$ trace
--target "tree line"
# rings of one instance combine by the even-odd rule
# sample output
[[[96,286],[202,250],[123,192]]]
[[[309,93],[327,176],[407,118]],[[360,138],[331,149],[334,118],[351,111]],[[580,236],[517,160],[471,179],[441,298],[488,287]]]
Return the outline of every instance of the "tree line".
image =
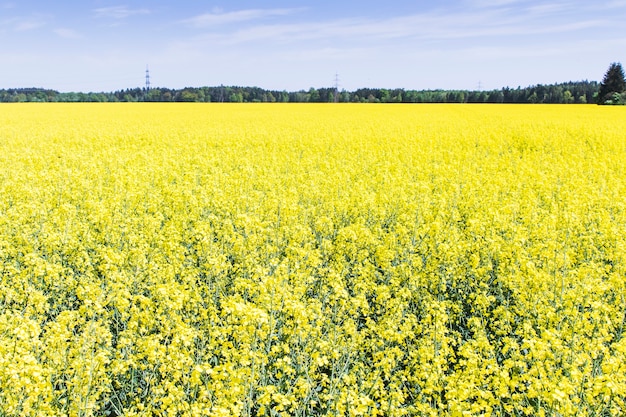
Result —
[[[39,88],[0,89],[0,102],[335,102],[372,103],[545,103],[558,104],[581,103],[595,103],[605,99],[600,97],[601,82],[581,81],[513,88],[504,88],[484,91],[476,90],[416,90],[373,88],[361,88],[353,91],[339,90],[332,87],[322,88],[312,88],[293,92],[262,89],[258,87],[221,86],[205,87],[189,87],[181,89],[157,88],[134,88],[105,93],[61,92]]]

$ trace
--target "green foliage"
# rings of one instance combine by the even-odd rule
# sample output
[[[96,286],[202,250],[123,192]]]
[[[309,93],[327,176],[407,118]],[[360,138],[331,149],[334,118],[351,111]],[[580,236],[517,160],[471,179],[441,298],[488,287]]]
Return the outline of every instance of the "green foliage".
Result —
[[[626,102],[623,98],[624,94],[626,91],[626,78],[621,63],[612,63],[606,73],[600,86],[598,96],[598,104],[626,104]]]
[[[506,88],[484,91],[458,90],[416,90],[373,88],[362,88],[352,91],[336,91],[334,87],[314,88],[294,92],[271,90],[267,90],[257,87],[225,86],[203,87],[187,87],[180,90],[164,88],[153,88],[147,91],[141,88],[128,89],[105,93],[61,93],[57,91],[33,88],[0,90],[0,102],[173,102],[316,102],[323,103],[334,102],[336,96],[338,102],[368,103],[535,103],[555,104],[578,103],[583,104],[595,102],[595,97],[604,97],[599,92],[599,83],[592,81],[578,81],[548,85],[538,85],[526,87]],[[613,100],[613,94],[608,94],[605,100]]]

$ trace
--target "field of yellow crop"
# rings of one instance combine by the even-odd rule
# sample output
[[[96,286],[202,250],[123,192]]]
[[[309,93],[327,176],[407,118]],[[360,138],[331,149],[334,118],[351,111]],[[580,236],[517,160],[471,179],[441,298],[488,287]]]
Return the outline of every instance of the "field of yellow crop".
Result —
[[[0,106],[0,416],[616,416],[626,414],[626,109],[607,106],[476,105],[30,104]]]

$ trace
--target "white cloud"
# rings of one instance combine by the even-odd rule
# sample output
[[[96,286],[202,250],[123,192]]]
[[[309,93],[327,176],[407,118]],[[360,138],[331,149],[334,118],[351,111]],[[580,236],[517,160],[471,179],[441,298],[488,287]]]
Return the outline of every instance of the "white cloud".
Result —
[[[276,9],[249,9],[230,12],[224,12],[217,10],[211,13],[202,14],[182,21],[182,23],[197,27],[205,27],[250,21],[262,19],[269,17],[290,15],[299,11],[304,10],[299,8],[280,8]]]
[[[523,0],[470,0],[466,2],[472,7],[488,8],[505,6],[509,6],[515,4],[528,2]]]
[[[626,0],[615,0],[607,3],[606,5],[602,6],[603,8],[608,9],[626,9]]]
[[[567,5],[560,3],[549,3],[547,4],[541,4],[528,7],[528,13],[536,15],[545,15],[554,14],[565,11],[568,9]]]
[[[68,39],[79,39],[83,37],[81,34],[76,31],[72,29],[64,28],[58,28],[52,31],[60,37]]]
[[[247,43],[288,43],[306,41],[326,41],[330,45],[346,42],[359,45],[388,42],[394,40],[421,41],[434,42],[458,39],[472,40],[478,38],[500,39],[503,37],[566,33],[597,27],[607,24],[604,19],[590,18],[583,20],[569,20],[565,18],[557,18],[559,10],[553,7],[528,10],[524,13],[512,14],[497,10],[488,10],[450,13],[446,12],[433,12],[381,19],[367,18],[355,18],[299,23],[258,24],[244,27],[239,26],[230,31],[221,29],[208,32],[192,41],[228,45]],[[216,17],[199,20],[207,23],[211,21],[215,25],[226,22],[233,22],[244,19],[249,20],[261,14],[230,12],[221,20]]]
[[[13,18],[7,19],[0,21],[0,26],[3,26],[10,30],[21,32],[30,31],[45,26],[46,22],[44,18],[38,17],[17,17]]]
[[[440,8],[425,12],[392,17],[311,18],[306,14],[263,20],[261,14],[227,14],[222,20],[204,19],[205,25],[196,24],[199,33],[191,37],[183,35],[166,46],[167,54],[178,57],[175,61],[195,63],[216,60],[225,63],[223,69],[212,74],[212,79],[269,86],[272,77],[281,81],[273,81],[277,87],[304,80],[312,85],[321,85],[332,79],[333,72],[347,73],[352,71],[350,88],[374,83],[382,85],[414,86],[421,82],[424,86],[455,87],[437,80],[442,74],[432,74],[433,68],[444,68],[446,63],[466,66],[468,73],[464,77],[466,86],[472,86],[480,79],[495,86],[511,84],[520,85],[560,80],[555,57],[565,62],[580,50],[597,51],[599,44],[612,35],[601,29],[621,20],[619,14],[597,11],[592,4],[588,4],[581,15],[573,13],[570,8],[561,9],[557,0],[549,7],[532,8],[536,2],[508,6],[476,9]],[[514,77],[502,69],[513,62],[520,68],[532,62],[537,63]],[[567,78],[588,77],[581,66],[577,66],[577,72],[559,70]],[[409,67],[417,69],[408,76],[400,76]],[[249,68],[264,68],[264,71],[250,72]],[[402,64],[389,67],[389,61]],[[225,22],[244,23],[225,26]],[[486,61],[493,67],[485,70]],[[187,77],[192,77],[193,64]],[[587,40],[588,44],[580,44],[581,40]],[[202,81],[206,75],[197,75]],[[210,15],[221,15],[216,11]]]
[[[150,10],[146,9],[132,9],[127,6],[114,6],[110,7],[98,8],[93,10],[97,17],[109,18],[120,19],[124,19],[136,15],[143,15],[150,14]]]

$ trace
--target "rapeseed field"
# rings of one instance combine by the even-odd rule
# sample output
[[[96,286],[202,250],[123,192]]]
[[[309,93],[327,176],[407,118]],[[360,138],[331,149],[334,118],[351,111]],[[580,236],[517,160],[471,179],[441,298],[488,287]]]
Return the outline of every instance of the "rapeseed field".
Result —
[[[626,109],[595,106],[519,105],[117,104],[29,104],[0,106],[0,416],[618,416],[626,413]]]

